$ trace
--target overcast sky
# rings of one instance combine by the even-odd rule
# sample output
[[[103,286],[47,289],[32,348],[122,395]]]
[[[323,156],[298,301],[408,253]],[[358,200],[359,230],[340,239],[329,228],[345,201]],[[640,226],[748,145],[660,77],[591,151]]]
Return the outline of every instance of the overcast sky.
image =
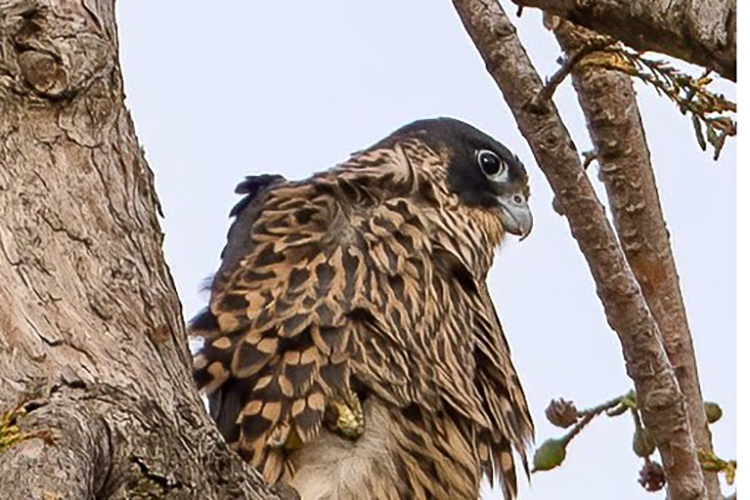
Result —
[[[510,241],[500,253],[489,281],[537,427],[537,443],[561,433],[544,420],[544,409],[551,398],[563,396],[586,408],[625,392],[632,386],[625,372],[619,342],[606,323],[590,274],[564,219],[551,209],[551,192],[507,108],[448,0],[413,0],[284,2],[196,1],[180,0],[118,2],[122,62],[129,105],[157,185],[165,216],[166,252],[187,319],[204,306],[207,297],[199,291],[202,282],[216,270],[229,222],[228,211],[237,200],[233,187],[247,174],[280,173],[290,178],[303,178],[346,159],[351,152],[367,147],[402,125],[424,117],[451,116],[470,122],[503,142],[524,161],[530,174],[535,228],[525,242]],[[638,93],[695,342],[705,399],[720,402],[725,417],[712,428],[717,453],[725,457],[736,457],[736,232],[736,144],[730,138],[718,163],[698,148],[689,119],[649,88],[638,85]],[[520,499],[576,498],[625,500],[663,498],[665,493],[647,494],[636,481],[641,464],[631,451],[632,423],[627,415],[616,419],[598,419],[570,445],[564,467],[534,475],[530,485],[522,478]],[[517,22],[520,36],[542,76],[554,73],[559,51],[552,35],[542,28],[539,14],[528,8]],[[569,83],[564,84],[554,97],[581,152],[590,148],[584,121]],[[500,491],[487,489],[483,498],[501,499]],[[599,193],[603,193],[593,167],[589,174]],[[514,4],[504,1],[505,9],[515,14]],[[733,96],[733,86],[725,85],[726,94]]]

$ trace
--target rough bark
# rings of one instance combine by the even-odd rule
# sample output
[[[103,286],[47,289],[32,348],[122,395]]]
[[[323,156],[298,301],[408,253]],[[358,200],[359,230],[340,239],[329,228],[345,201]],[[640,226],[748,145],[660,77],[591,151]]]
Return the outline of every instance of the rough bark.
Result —
[[[54,443],[29,438],[0,453],[0,497],[17,499],[194,498],[276,498],[254,471],[229,450],[205,412],[189,377],[190,359],[177,295],[163,257],[152,175],[137,144],[133,124],[126,109],[119,66],[113,0],[0,0],[0,335],[0,411],[26,399],[28,415],[19,421],[23,429],[44,429],[53,433]]]
[[[512,0],[519,5],[539,8],[547,12],[567,19],[579,25],[613,37],[638,50],[660,52],[712,70],[731,80],[736,81],[736,25],[737,13],[736,0]]]
[[[657,324],[650,312],[639,286],[581,164],[578,152],[553,103],[549,101],[540,103],[536,98],[543,86],[541,81],[504,11],[495,0],[454,0],[454,4],[467,30],[510,108],[539,165],[549,182],[592,273],[609,324],[617,334],[622,346],[628,374],[633,379],[643,413],[644,423],[654,436],[666,473],[670,498],[674,500],[706,498],[683,397],[661,341]]]
[[[596,152],[601,180],[605,186],[619,241],[651,312],[659,327],[663,342],[685,400],[693,438],[698,449],[708,452],[714,452],[706,419],[692,339],[680,288],[678,275],[651,163],[650,155],[632,82],[629,76],[609,70],[583,64],[573,67],[572,78]],[[561,46],[569,57],[600,38],[596,33],[563,21],[554,31]],[[710,499],[722,498],[717,474],[704,471],[704,482]]]

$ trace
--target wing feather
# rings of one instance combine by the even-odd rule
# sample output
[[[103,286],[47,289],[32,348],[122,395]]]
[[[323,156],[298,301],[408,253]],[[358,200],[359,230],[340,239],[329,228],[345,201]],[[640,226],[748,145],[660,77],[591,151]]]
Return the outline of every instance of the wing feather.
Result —
[[[368,175],[344,175],[334,181],[323,176],[301,183],[285,182],[274,176],[244,182],[253,199],[241,202],[232,212],[238,217],[231,229],[221,268],[214,279],[209,310],[198,316],[191,326],[207,339],[196,359],[194,378],[207,394],[224,422],[222,432],[238,441],[239,451],[255,466],[272,474],[267,479],[273,483],[280,468],[268,463],[276,449],[284,448],[292,435],[305,443],[316,436],[322,424],[328,398],[347,399],[352,397],[351,380],[354,366],[400,406],[412,401],[419,393],[402,387],[410,380],[407,372],[388,375],[394,359],[403,349],[394,323],[375,325],[359,312],[382,300],[383,280],[398,275],[409,253],[401,249],[399,255],[385,245],[385,227],[393,230],[404,224],[403,216],[373,204],[378,220],[346,213],[339,200],[353,197],[366,204],[383,202],[363,193],[362,186],[381,173],[373,171]],[[228,387],[235,391],[240,380],[245,393],[227,398]],[[234,410],[236,430],[225,425]],[[378,340],[366,339],[372,329],[379,332]],[[231,407],[223,408],[224,401],[231,402]],[[378,236],[370,235],[371,230],[380,231]]]

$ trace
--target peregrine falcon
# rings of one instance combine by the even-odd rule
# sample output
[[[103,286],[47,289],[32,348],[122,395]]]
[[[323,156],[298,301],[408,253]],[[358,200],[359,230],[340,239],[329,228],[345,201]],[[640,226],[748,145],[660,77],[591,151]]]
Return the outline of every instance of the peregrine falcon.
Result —
[[[236,188],[244,197],[230,213],[235,217],[212,285],[209,306],[192,320],[189,333],[205,340],[194,361],[194,380],[207,396],[211,414],[228,443],[272,484],[283,481],[295,488],[303,499],[477,499],[482,478],[498,476],[507,500],[517,496],[514,453],[520,457],[528,475],[525,452],[533,436],[533,424],[486,281],[496,251],[507,233],[524,238],[532,229],[527,171],[517,157],[499,142],[464,122],[447,118],[416,121],[342,163],[302,181],[289,181],[278,175],[250,176]]]

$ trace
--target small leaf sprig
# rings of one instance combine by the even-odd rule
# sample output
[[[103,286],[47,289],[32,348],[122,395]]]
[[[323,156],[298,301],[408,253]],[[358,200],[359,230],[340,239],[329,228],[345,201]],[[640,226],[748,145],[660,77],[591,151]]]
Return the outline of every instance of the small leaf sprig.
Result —
[[[724,460],[713,454],[702,451],[698,451],[698,455],[702,468],[707,471],[724,473],[728,485],[733,485],[735,480],[736,475],[737,461],[735,460]]]
[[[737,135],[737,124],[734,117],[737,111],[737,105],[721,94],[712,91],[709,87],[713,80],[709,71],[704,72],[698,79],[676,68],[667,61],[647,58],[643,53],[618,44],[608,46],[585,55],[578,64],[582,66],[597,66],[625,73],[655,88],[658,94],[666,96],[676,104],[682,113],[690,115],[699,145],[705,151],[709,143],[714,149],[714,160],[718,159],[727,137]]]
[[[600,67],[623,73],[638,79],[651,86],[661,95],[665,95],[677,105],[683,114],[690,114],[697,140],[701,148],[705,151],[709,143],[714,149],[714,160],[718,159],[727,137],[737,136],[737,123],[735,117],[737,110],[737,104],[709,88],[713,80],[708,69],[701,77],[696,78],[676,68],[667,61],[648,58],[643,53],[627,47],[613,38],[600,36],[588,41],[574,53],[559,59],[560,67],[546,82],[531,104],[536,109],[544,109],[557,88],[576,67]]]
[[[47,444],[52,444],[55,440],[50,430],[30,430],[28,431],[20,429],[19,422],[27,413],[24,407],[24,403],[20,403],[0,414],[0,453],[1,453],[23,441],[30,439],[37,438],[42,439]]]

